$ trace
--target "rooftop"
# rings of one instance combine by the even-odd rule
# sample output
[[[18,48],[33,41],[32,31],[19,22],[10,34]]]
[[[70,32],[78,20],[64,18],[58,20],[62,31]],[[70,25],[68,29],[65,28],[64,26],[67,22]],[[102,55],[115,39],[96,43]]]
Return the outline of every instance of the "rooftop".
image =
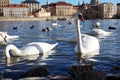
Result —
[[[37,4],[41,3],[35,0],[24,0],[26,1],[22,1],[22,3],[39,3]]]
[[[73,5],[65,2],[59,1],[61,2],[57,2],[56,5],[63,5],[67,6],[71,6]]]

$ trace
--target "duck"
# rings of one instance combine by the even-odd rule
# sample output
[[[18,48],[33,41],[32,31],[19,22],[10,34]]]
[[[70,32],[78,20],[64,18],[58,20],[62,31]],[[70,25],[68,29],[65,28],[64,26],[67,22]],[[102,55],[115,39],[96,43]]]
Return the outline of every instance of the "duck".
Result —
[[[115,27],[109,26],[108,29],[111,30],[115,30],[117,28]]]
[[[82,54],[86,54],[100,49],[100,46],[99,41],[96,37],[85,34],[83,34],[81,33],[80,24],[80,20],[84,21],[84,19],[82,13],[79,13],[79,12],[75,14],[74,19],[76,25],[75,28],[76,26],[77,37],[77,41],[76,45],[74,49],[75,53]]]
[[[36,26],[33,25],[29,28],[32,29]]]
[[[43,32],[47,32],[52,31],[52,28],[50,27],[45,27],[47,28],[43,28],[42,31]]]
[[[13,56],[20,56],[18,57],[23,56],[27,56],[41,54],[41,53],[44,54],[50,51],[55,48],[58,44],[59,43],[52,44],[45,42],[32,42],[30,43],[29,43],[25,45],[20,48],[17,48],[15,45],[11,44],[7,45],[5,49],[5,54],[6,58],[9,58],[7,59],[11,58],[10,54],[10,50],[12,55]]]
[[[13,30],[17,30],[19,28],[17,27],[13,27]]]

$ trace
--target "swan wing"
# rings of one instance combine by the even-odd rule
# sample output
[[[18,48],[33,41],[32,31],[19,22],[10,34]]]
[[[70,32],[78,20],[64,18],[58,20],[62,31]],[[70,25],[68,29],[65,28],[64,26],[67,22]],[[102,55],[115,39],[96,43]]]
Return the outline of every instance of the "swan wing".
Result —
[[[94,51],[99,49],[99,42],[97,38],[92,36],[87,35],[83,35],[82,38],[82,40],[83,44],[82,42],[83,48],[86,49],[84,50],[89,52]]]
[[[31,43],[30,43],[26,45],[21,48],[20,48],[22,52],[23,55],[32,55],[41,53],[45,53],[53,49],[57,44],[57,43],[53,45],[54,44],[51,44],[43,42],[33,42]]]

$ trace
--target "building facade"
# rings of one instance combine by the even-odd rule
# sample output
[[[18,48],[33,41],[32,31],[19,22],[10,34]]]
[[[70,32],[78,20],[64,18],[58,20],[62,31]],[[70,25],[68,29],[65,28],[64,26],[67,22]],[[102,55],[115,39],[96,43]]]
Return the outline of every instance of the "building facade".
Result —
[[[100,0],[91,0],[90,3],[92,5],[99,5],[100,4]]]
[[[101,14],[102,14],[103,18],[114,18],[116,16],[117,12],[117,5],[116,4],[108,3],[104,3],[99,6]]]
[[[35,17],[42,17],[40,18],[45,17],[50,17],[51,15],[51,13],[44,8],[42,8],[35,13]]]
[[[3,16],[6,17],[28,17],[28,16],[30,12],[29,7],[25,5],[19,4],[8,4],[10,5],[6,5],[3,9]]]
[[[22,4],[29,6],[30,6],[30,12],[33,13],[34,13],[41,8],[40,2],[39,2],[35,0],[24,0],[26,1],[22,1],[21,5]]]
[[[0,0],[0,14],[2,17],[3,11],[3,7],[9,4],[10,4],[10,0]]]
[[[43,6],[47,8],[46,9],[50,11],[52,16],[70,16],[77,12],[76,6],[75,8],[72,4],[71,4],[61,1],[56,2],[58,3],[50,3],[46,5]]]
[[[69,16],[73,15],[76,11],[74,8],[74,6],[71,6],[73,5],[65,2],[57,2],[56,5],[56,16]]]
[[[120,3],[118,3],[117,6],[117,15],[120,16]]]

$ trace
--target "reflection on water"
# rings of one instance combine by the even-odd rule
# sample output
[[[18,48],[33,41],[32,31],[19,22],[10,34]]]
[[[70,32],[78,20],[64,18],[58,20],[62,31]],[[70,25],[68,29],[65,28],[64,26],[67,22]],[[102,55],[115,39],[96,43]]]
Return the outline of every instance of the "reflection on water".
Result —
[[[18,57],[6,58],[6,64],[7,66],[11,66],[17,63],[21,62],[25,60],[35,60],[39,57],[41,56],[39,55],[34,55],[30,56]]]
[[[56,50],[48,54],[43,55],[39,55],[22,57],[12,57],[12,58],[8,60],[7,61],[3,52],[6,46],[0,46],[0,71],[4,73],[4,77],[9,78],[17,79],[21,73],[22,73],[28,70],[32,67],[40,65],[46,65],[48,68],[51,74],[59,74],[68,75],[68,68],[73,65],[77,65],[79,61],[80,56],[79,56],[74,53],[74,49],[75,43],[74,43],[76,39],[74,36],[76,36],[75,28],[74,24],[68,24],[69,21],[57,21],[58,24],[60,24],[60,26],[52,26],[53,21],[29,21],[31,22],[24,21],[20,22],[19,21],[15,22],[0,22],[0,30],[8,32],[8,34],[13,35],[19,35],[20,37],[19,39],[13,40],[8,41],[8,44],[13,44],[19,47],[21,47],[26,44],[32,42],[42,41],[51,43],[58,42],[59,42],[58,46],[54,49]],[[101,28],[107,31],[109,31],[108,28],[108,26],[112,26],[116,27],[116,30],[111,30],[112,34],[112,35],[104,37],[98,37],[98,38],[100,42],[100,52],[94,52],[99,54],[97,55],[82,55],[85,59],[89,59],[88,60],[93,62],[93,65],[96,70],[101,70],[106,72],[107,73],[114,73],[111,71],[111,67],[120,65],[120,56],[119,51],[120,53],[120,46],[119,48],[120,42],[120,24],[120,20],[116,20],[112,19],[113,20],[98,20],[101,24]],[[87,32],[86,31],[91,29],[91,27],[90,26],[94,24],[96,21],[92,20],[87,20],[85,23],[81,22],[81,24],[83,27],[81,29],[83,34],[84,33]],[[46,27],[51,27],[52,29],[52,31],[46,32],[42,32],[42,29]],[[72,38],[73,42],[70,41],[70,37]],[[30,28],[33,24],[34,26],[34,28]],[[17,29],[13,29],[14,27],[18,27]],[[117,24],[114,23],[119,23]]]
[[[11,58],[6,58],[5,61],[6,59],[6,64],[7,66],[11,66],[17,63],[27,60],[38,60],[36,59],[41,58],[43,60],[47,59],[48,56],[53,54],[54,52],[55,54],[55,50],[52,50],[44,54],[34,55],[25,56],[19,57],[12,56]]]

